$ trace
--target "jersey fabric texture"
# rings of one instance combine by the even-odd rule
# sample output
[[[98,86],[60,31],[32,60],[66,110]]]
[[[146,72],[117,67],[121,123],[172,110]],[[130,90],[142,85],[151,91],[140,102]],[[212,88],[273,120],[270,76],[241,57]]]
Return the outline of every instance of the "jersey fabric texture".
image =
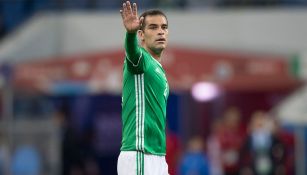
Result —
[[[165,155],[166,151],[166,135],[165,131],[166,123],[166,109],[169,92],[169,88],[164,69],[159,62],[152,57],[146,50],[138,45],[136,34],[127,33],[125,41],[126,56],[123,69],[122,109],[122,126],[123,124],[122,132],[123,134],[121,151],[135,151],[149,154],[160,155]]]

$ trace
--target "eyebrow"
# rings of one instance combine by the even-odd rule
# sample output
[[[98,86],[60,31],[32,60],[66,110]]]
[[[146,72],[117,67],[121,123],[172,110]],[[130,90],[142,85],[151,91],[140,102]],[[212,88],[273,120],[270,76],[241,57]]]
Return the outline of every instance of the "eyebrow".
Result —
[[[160,26],[157,24],[148,24],[148,27],[153,26]],[[162,24],[161,26],[166,27],[164,26],[168,26],[168,24]]]
[[[148,26],[158,26],[158,24],[148,24]]]

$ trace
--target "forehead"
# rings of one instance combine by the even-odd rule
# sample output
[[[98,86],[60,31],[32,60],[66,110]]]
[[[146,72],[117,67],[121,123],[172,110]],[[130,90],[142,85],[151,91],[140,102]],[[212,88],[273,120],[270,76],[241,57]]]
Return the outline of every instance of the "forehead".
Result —
[[[166,18],[162,15],[149,15],[151,16],[146,16],[145,20],[145,24],[147,25],[151,24],[155,24],[160,25],[167,24],[167,22]]]

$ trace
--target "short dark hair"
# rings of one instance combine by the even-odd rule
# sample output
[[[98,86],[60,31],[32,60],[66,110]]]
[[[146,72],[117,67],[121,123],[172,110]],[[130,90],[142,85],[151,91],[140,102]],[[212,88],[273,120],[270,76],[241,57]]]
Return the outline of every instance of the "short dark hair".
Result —
[[[160,15],[164,17],[165,17],[165,18],[168,24],[168,21],[166,16],[161,10],[153,9],[151,10],[148,10],[142,13],[139,18],[144,17],[143,23],[141,25],[140,30],[144,30],[145,24],[145,20],[147,16],[155,16]]]

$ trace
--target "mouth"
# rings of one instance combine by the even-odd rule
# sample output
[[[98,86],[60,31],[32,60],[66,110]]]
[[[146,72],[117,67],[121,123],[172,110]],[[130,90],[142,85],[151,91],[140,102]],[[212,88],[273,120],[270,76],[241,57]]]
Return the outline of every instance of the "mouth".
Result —
[[[167,40],[164,38],[160,38],[155,41],[159,42],[165,42]]]

